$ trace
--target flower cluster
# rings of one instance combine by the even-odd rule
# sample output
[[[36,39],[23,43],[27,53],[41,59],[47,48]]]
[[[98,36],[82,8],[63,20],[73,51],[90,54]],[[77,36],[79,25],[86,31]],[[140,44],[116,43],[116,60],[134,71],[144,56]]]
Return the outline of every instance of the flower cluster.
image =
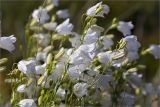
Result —
[[[155,87],[150,83],[144,83],[142,75],[136,72],[140,69],[145,69],[145,66],[138,63],[137,62],[140,56],[139,51],[141,45],[138,41],[136,36],[132,35],[131,31],[135,26],[130,22],[118,21],[114,19],[112,23],[107,30],[97,25],[97,17],[104,17],[110,12],[109,6],[101,2],[90,8],[87,11],[84,15],[83,22],[83,27],[81,33],[74,32],[74,26],[70,21],[69,16],[70,18],[69,10],[65,9],[56,11],[54,15],[49,15],[49,13],[52,9],[56,9],[59,4],[59,0],[52,0],[52,2],[48,2],[38,9],[33,12],[31,21],[29,22],[26,35],[32,41],[28,41],[28,49],[26,53],[27,60],[26,58],[18,62],[17,66],[10,74],[16,81],[12,81],[13,87],[11,102],[14,105],[18,105],[21,107],[40,107],[61,106],[65,105],[72,106],[102,106],[106,107],[115,106],[127,106],[140,105],[151,104],[153,100],[160,97],[159,95],[160,87]],[[144,54],[149,53],[153,55],[156,59],[160,58],[160,45],[151,45],[149,48],[142,52]],[[108,29],[116,29],[122,33],[125,36],[115,44],[114,38],[114,34],[108,34]],[[0,38],[0,47],[11,51],[14,47],[9,42],[9,46],[4,45],[5,40]],[[145,97],[148,102],[144,103],[141,99]],[[16,42],[12,35],[10,38],[11,41]],[[59,23],[58,19],[58,18],[65,21]]]

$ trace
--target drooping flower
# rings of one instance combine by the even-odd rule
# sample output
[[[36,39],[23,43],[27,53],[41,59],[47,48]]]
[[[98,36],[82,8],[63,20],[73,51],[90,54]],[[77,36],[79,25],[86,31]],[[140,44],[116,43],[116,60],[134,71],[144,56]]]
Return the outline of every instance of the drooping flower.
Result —
[[[134,28],[134,24],[133,26],[132,22],[128,22],[120,21],[118,24],[117,29],[122,33],[123,33],[124,36],[130,35],[131,34],[131,30]]]
[[[133,51],[129,51],[126,56],[128,58],[129,62],[131,62],[139,58],[138,52],[136,51],[131,52]]]
[[[97,55],[98,57],[99,62],[102,62],[100,63],[105,64],[109,62],[111,58],[112,54],[112,51],[108,51],[106,52],[102,52]]]
[[[72,47],[76,47],[80,46],[80,42],[81,44],[80,39],[80,35],[76,33],[73,33],[74,37],[69,38],[70,43],[71,41]]]
[[[27,85],[23,84],[19,86],[18,85],[17,91],[21,93],[25,92],[26,90],[26,86]]]
[[[73,26],[70,22],[69,24],[69,19],[66,19],[65,21],[58,25],[56,29],[57,31],[60,35],[65,35],[73,33],[72,32]]]
[[[13,44],[14,43],[16,42],[16,37],[15,39],[14,35],[12,35],[8,37],[0,37],[0,48],[7,50],[10,52],[14,50],[15,48]]]
[[[69,14],[69,10],[68,9],[64,9],[62,10],[58,10],[56,13],[56,14],[59,18],[63,18],[64,19],[69,17],[70,15]]]
[[[150,47],[150,52],[154,57],[155,59],[159,59],[160,57],[160,45],[150,45],[149,49]]]
[[[64,100],[66,92],[65,93],[65,89],[63,89],[60,87],[59,87],[56,93],[57,95],[61,97],[62,100]]]
[[[104,47],[104,49],[108,49],[114,44],[112,39],[111,38],[107,36],[103,36],[102,38],[101,36],[102,43]]]
[[[137,41],[137,37],[133,35],[129,36],[128,36],[124,38],[123,39],[127,42],[126,47],[126,49],[129,51],[138,51],[139,47],[140,49],[141,44]]]
[[[20,101],[19,104],[20,107],[37,107],[37,106],[33,99],[24,99]]]
[[[34,10],[34,12],[32,13],[32,17],[38,22],[42,24],[46,22],[48,19],[49,21],[50,16],[48,15],[47,10],[43,8],[41,8]]]
[[[104,5],[106,4],[102,5],[102,2],[97,3],[94,7],[93,5],[92,7],[88,9],[86,14],[89,16],[95,16],[104,17],[104,14],[108,14],[109,13],[109,9],[108,5]]]
[[[38,52],[36,56],[36,60],[39,61],[44,61],[45,62],[47,57],[47,53],[45,52]]]
[[[71,79],[72,78],[79,78],[81,74],[81,68],[80,70],[78,66],[72,66],[68,68],[68,73]]]
[[[88,89],[88,84],[86,83],[78,83],[74,85],[73,90],[74,94],[78,97],[84,97],[82,96],[87,95],[88,92],[87,87]]]
[[[83,39],[84,44],[88,44],[95,43],[98,39],[102,31],[103,33],[104,29],[101,27],[96,25],[92,25],[89,29],[85,31],[86,35],[84,37],[84,41]]]
[[[44,65],[39,65],[35,66],[35,74],[39,74],[43,75],[44,74],[46,70],[45,71],[46,65],[47,64],[42,64]]]
[[[35,71],[36,62],[34,60],[30,60],[26,61],[27,60],[20,60],[22,61],[18,62],[18,69],[22,72],[28,76],[34,73]]]
[[[136,100],[136,96],[133,95],[126,92],[122,92],[120,96],[121,96],[120,102],[121,102],[123,106],[133,106],[133,104],[134,104]]]
[[[52,0],[53,5],[56,7],[59,5],[59,0]]]
[[[73,64],[77,65],[82,64],[89,64],[91,60],[93,57],[91,56],[91,52],[93,52],[95,50],[96,46],[96,44],[95,43],[91,43],[93,44],[82,45],[76,50],[75,51],[71,56],[70,54],[70,63]]]

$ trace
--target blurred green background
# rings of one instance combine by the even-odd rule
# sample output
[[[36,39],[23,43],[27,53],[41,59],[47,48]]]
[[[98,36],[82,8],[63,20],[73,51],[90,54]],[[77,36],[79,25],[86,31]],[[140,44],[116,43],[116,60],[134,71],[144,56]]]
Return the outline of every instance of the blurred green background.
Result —
[[[104,18],[100,18],[98,22],[98,25],[102,26],[106,28],[107,28],[112,19],[116,17],[118,20],[131,21],[132,21],[135,26],[134,31],[133,29],[133,34],[137,36],[139,41],[144,47],[148,47],[150,43],[151,44],[159,44],[160,42],[160,30],[159,32],[160,26],[160,4],[159,0],[104,0],[104,3],[108,4],[110,8],[110,13]],[[16,46],[16,50],[12,53],[10,53],[6,51],[1,49],[0,52],[0,57],[7,57],[9,58],[9,62],[7,64],[7,69],[4,73],[0,73],[0,101],[2,101],[1,98],[4,97],[6,102],[9,99],[10,91],[10,84],[4,83],[4,79],[7,78],[7,75],[12,68],[12,64],[18,62],[22,57],[22,53],[19,48],[18,46],[21,45],[25,46],[25,35],[24,30],[25,32],[25,26],[27,22],[29,17],[33,11],[33,10],[39,8],[37,7],[45,1],[42,0],[0,0],[0,11],[1,27],[1,31],[3,36],[8,36],[12,34],[14,34],[17,38]],[[82,14],[91,6],[98,2],[98,0],[60,0],[60,6],[56,9],[64,9],[68,8],[71,14],[71,22],[75,25],[75,31],[77,30],[76,29],[80,29],[80,19]],[[152,55],[147,55],[147,59],[142,57],[139,61],[143,64],[147,65],[147,67],[145,71],[143,71],[144,77],[146,81],[150,82],[154,80],[157,84],[159,82],[160,74],[159,60],[155,60]],[[117,34],[117,37],[122,37],[120,33],[115,30],[114,30],[109,33],[115,32],[113,33]]]

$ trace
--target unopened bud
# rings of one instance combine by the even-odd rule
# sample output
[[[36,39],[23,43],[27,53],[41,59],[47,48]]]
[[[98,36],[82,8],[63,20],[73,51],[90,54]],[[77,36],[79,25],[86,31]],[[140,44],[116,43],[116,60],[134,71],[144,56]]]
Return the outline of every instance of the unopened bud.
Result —
[[[47,57],[47,64],[50,64],[52,62],[53,56],[50,52]]]
[[[0,65],[1,65],[7,62],[9,60],[7,58],[3,58],[1,59],[0,60]]]

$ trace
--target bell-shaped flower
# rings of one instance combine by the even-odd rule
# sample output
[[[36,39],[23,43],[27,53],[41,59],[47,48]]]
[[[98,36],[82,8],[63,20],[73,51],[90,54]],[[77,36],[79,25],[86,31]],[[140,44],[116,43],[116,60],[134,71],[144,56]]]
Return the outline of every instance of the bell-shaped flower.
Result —
[[[75,78],[75,79],[80,77],[81,73],[81,71],[78,66],[72,66],[68,68],[68,73],[71,79],[74,78]]]
[[[101,27],[96,25],[92,25],[89,29],[85,31],[86,35],[84,37],[84,41],[83,39],[84,44],[89,44],[93,43],[97,41],[102,31],[103,33],[104,29]]]
[[[37,106],[33,99],[24,99],[20,101],[19,104],[20,107],[37,107]]]
[[[141,44],[137,41],[137,37],[133,35],[129,36],[128,36],[124,38],[123,39],[127,42],[126,45],[126,49],[129,51],[138,51],[139,47],[140,49]]]
[[[136,51],[131,52],[133,51],[129,51],[126,56],[128,58],[129,62],[131,62],[139,58],[138,52]]]
[[[39,61],[44,61],[45,62],[47,58],[47,53],[45,52],[38,52],[36,56],[36,60]]]
[[[69,38],[70,43],[71,41],[72,47],[76,47],[80,46],[81,42],[80,41],[80,35],[76,33],[73,33],[74,37]]]
[[[16,42],[16,37],[15,39],[14,35],[12,35],[8,37],[0,37],[0,48],[7,50],[10,52],[14,50],[15,48],[13,44],[14,43]]]
[[[130,35],[131,34],[131,30],[134,28],[134,24],[133,26],[132,22],[128,22],[120,21],[118,24],[117,28],[119,32],[120,30],[121,34],[122,32],[124,36]]]
[[[98,57],[99,62],[103,63],[101,64],[106,64],[107,63],[111,60],[112,52],[113,51],[109,51],[105,52],[102,52],[97,55]]]
[[[44,24],[48,19],[49,21],[50,16],[48,15],[47,10],[43,8],[41,8],[34,10],[34,12],[32,13],[32,17],[38,22],[42,24]]]
[[[134,72],[129,74],[127,80],[128,78],[129,83],[135,88],[138,87],[142,87],[143,86],[142,75],[143,74],[137,74],[137,72]]]
[[[149,49],[150,47],[150,52],[154,57],[155,59],[159,59],[160,57],[160,45],[150,45]]]
[[[120,95],[121,99],[120,97],[120,101],[122,105],[120,106],[130,106],[130,107],[134,105],[136,100],[136,96],[133,95],[126,92],[122,92]]]
[[[29,76],[35,72],[35,70],[36,62],[34,60],[30,60],[26,61],[27,60],[20,60],[22,61],[18,62],[18,69],[22,72],[28,76]]]
[[[110,9],[109,10],[109,6],[104,4],[103,6],[102,3],[103,2],[100,2],[90,8],[88,9],[86,14],[89,16],[95,16],[104,17],[104,14],[108,14]]]
[[[71,20],[67,19],[66,20],[57,26],[56,31],[61,35],[73,34],[72,33],[73,25],[70,23],[68,22]]]
[[[78,97],[84,97],[82,96],[87,95],[88,92],[87,87],[88,89],[88,84],[86,83],[78,83],[74,85],[73,90],[74,94]]]
[[[56,93],[57,95],[61,97],[62,101],[63,100],[65,99],[65,95],[66,93],[65,89],[63,89],[60,87],[59,87]]]
[[[52,2],[55,7],[59,6],[59,0],[52,0]]]
[[[96,46],[96,44],[94,43],[92,44],[86,45],[82,45],[71,55],[70,56],[70,63],[73,64],[77,64],[75,65],[79,64],[83,64],[86,63],[86,64],[90,62],[93,57],[91,56],[91,52],[93,52],[95,50]]]
[[[69,14],[69,10],[67,9],[63,9],[65,10],[58,10],[56,13],[56,14],[59,18],[63,18],[64,19],[69,17],[70,15]]]
[[[18,85],[17,92],[22,93],[24,93],[26,90],[26,86],[27,85],[23,84],[19,86]]]
[[[101,36],[102,43],[104,47],[104,49],[108,49],[114,44],[112,39],[111,38],[107,36],[103,36],[102,38]]]
[[[44,65],[39,65],[35,66],[35,74],[39,74],[43,75],[44,74],[46,70],[45,71],[46,67],[46,64],[42,64]]]

